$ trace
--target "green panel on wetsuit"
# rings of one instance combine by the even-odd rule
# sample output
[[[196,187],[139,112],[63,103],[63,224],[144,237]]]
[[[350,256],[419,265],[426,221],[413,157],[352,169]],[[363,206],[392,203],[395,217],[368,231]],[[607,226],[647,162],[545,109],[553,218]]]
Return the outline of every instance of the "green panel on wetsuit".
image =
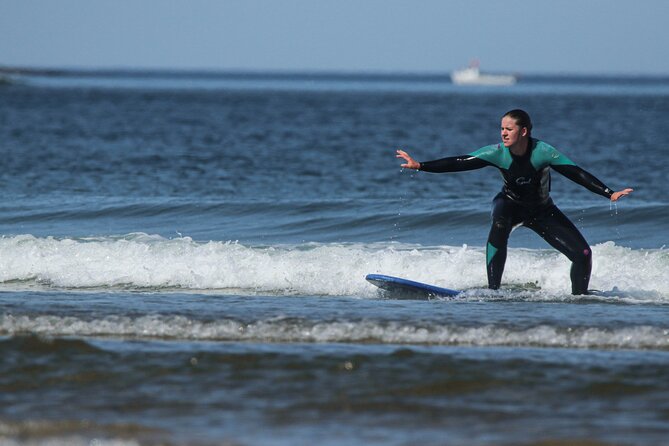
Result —
[[[486,264],[489,265],[492,259],[495,255],[497,252],[499,250],[490,243],[488,243],[486,248],[486,253],[487,259]]]
[[[550,165],[575,165],[575,163],[566,156],[553,147],[541,141],[537,141],[536,146],[532,152],[531,159],[531,163],[537,171]]]
[[[495,144],[493,145],[485,146],[469,154],[470,155],[488,162],[499,168],[502,168],[508,170],[513,160],[509,151],[501,144]]]

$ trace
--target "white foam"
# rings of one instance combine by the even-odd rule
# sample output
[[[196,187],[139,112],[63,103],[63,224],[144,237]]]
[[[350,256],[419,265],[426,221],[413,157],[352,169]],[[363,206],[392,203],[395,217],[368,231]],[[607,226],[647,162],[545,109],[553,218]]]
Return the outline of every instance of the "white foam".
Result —
[[[236,341],[292,343],[371,343],[425,345],[494,346],[589,348],[669,349],[669,328],[648,325],[630,326],[615,328],[589,327],[559,327],[543,324],[527,327],[508,327],[497,325],[466,326],[433,322],[410,322],[367,320],[316,321],[292,318],[276,317],[247,323],[228,318],[212,321],[201,321],[182,316],[149,315],[140,317],[114,316],[98,319],[86,320],[75,317],[51,316],[24,316],[2,315],[0,319],[0,335],[10,335],[31,334],[43,336],[84,336],[137,338],[144,339],[171,339],[205,341]]]
[[[453,246],[426,247],[394,243],[376,244],[309,244],[294,246],[247,246],[234,242],[197,242],[188,237],[170,239],[144,234],[131,234],[126,236],[85,239],[39,238],[29,235],[0,238],[0,281],[4,282],[3,289],[19,288],[27,284],[44,287],[73,288],[177,288],[197,290],[240,290],[248,292],[278,292],[284,294],[317,295],[376,296],[376,289],[363,279],[367,273],[379,273],[403,277],[456,289],[486,287],[485,255],[483,247]],[[593,246],[594,264],[590,287],[609,291],[615,287],[643,299],[669,301],[669,250],[636,250],[609,243]],[[554,250],[510,249],[503,281],[506,285],[534,283],[547,295],[569,295],[569,260]]]

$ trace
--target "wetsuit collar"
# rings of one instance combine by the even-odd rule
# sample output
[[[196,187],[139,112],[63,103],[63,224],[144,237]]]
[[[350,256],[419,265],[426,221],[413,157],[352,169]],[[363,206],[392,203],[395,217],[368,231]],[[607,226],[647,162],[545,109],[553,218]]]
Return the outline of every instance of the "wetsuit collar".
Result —
[[[523,155],[517,155],[512,152],[510,148],[507,148],[512,157],[517,158],[526,158],[530,156],[533,150],[536,145],[536,140],[532,137],[528,138],[528,142],[527,149]]]

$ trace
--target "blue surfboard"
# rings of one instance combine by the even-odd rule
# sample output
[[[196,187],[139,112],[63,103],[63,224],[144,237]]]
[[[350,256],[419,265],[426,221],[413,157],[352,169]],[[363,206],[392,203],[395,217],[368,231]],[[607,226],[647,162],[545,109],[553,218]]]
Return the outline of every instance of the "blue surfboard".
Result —
[[[452,297],[458,295],[461,291],[436,286],[419,282],[391,276],[376,274],[370,274],[366,276],[366,280],[378,287],[397,296],[430,298],[428,297]]]

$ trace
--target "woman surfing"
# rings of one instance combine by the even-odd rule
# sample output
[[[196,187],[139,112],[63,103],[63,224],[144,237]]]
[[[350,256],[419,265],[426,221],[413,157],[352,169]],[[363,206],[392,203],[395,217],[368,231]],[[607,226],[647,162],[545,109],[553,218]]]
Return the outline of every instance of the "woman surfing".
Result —
[[[397,157],[407,161],[400,167],[436,173],[467,171],[490,166],[498,168],[503,178],[502,191],[494,198],[492,208],[492,223],[486,246],[486,257],[488,288],[499,289],[507,255],[508,238],[512,230],[521,225],[533,230],[552,246],[570,259],[572,263],[570,274],[573,295],[587,294],[592,264],[592,255],[590,246],[572,222],[559,210],[550,197],[550,168],[588,189],[613,201],[631,193],[633,189],[627,188],[614,192],[591,174],[579,167],[567,157],[545,142],[531,137],[532,124],[529,114],[517,108],[504,114],[501,121],[501,143],[485,146],[469,154],[422,162],[417,162],[404,150],[397,150]]]

